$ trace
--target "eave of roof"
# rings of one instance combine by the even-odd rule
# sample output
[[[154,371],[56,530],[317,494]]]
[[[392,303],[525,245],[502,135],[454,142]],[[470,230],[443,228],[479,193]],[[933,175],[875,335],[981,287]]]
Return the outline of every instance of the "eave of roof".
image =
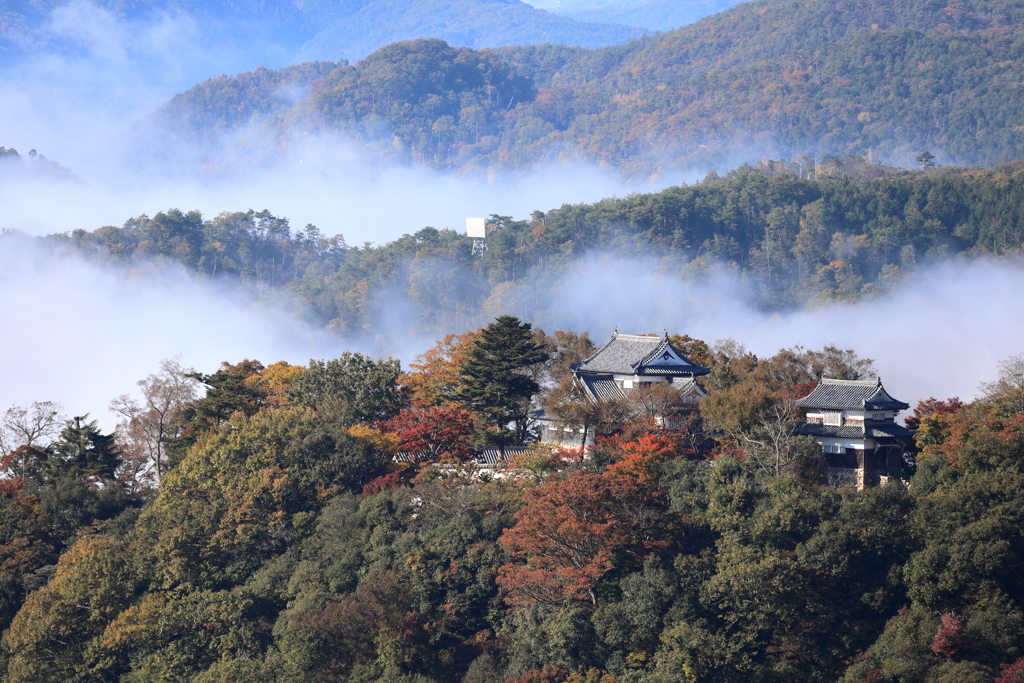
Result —
[[[615,381],[609,376],[580,375],[579,379],[583,384],[589,395],[596,400],[621,400],[627,398]]]
[[[799,423],[794,428],[793,434],[820,437],[853,438],[865,438],[864,429],[860,426],[845,425],[843,426],[836,426],[808,423]]]
[[[854,425],[850,424],[840,426],[826,425],[814,423],[799,423],[794,429],[794,434],[821,437],[850,438],[889,438],[910,437],[912,433],[903,426],[891,421],[867,421],[863,426],[859,424]]]

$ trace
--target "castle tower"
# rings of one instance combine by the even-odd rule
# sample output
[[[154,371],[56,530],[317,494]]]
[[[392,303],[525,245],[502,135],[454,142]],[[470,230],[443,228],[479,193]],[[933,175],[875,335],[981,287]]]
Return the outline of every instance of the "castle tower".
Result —
[[[859,489],[880,484],[892,476],[903,477],[903,455],[910,442],[911,432],[894,421],[900,411],[908,409],[909,404],[890,397],[879,380],[859,381],[851,380],[823,379],[808,396],[795,402],[796,406],[807,409],[806,421],[796,426],[795,433],[815,437],[823,449],[833,477],[855,482]]]

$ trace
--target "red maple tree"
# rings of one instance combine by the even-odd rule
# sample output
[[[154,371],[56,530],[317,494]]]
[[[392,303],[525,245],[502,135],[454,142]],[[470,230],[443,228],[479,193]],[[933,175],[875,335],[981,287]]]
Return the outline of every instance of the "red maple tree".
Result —
[[[1024,657],[1020,657],[1011,664],[1001,664],[1001,674],[999,678],[995,679],[994,683],[1024,683]]]
[[[596,603],[594,588],[600,579],[611,567],[614,553],[629,541],[629,523],[621,511],[639,496],[638,486],[631,477],[604,476],[585,471],[577,471],[562,479],[550,481],[525,493],[525,506],[516,513],[516,524],[502,533],[501,542],[516,559],[526,559],[526,565],[506,564],[499,569],[498,582],[511,606],[538,603],[560,605],[572,600],[587,599]]]
[[[908,416],[905,421],[907,428],[913,430],[918,429],[922,418],[937,414],[942,415],[948,415],[956,413],[964,407],[963,401],[956,397],[945,400],[938,400],[931,396],[927,399],[921,400],[914,409],[912,415]]]
[[[964,630],[960,619],[954,614],[946,614],[942,617],[932,644],[932,651],[937,655],[944,657],[947,662],[952,662],[954,657],[964,647]]]
[[[449,407],[435,407],[401,411],[397,416],[379,424],[381,431],[396,434],[400,440],[399,449],[404,452],[416,455],[418,459],[435,461],[448,458],[462,460],[466,460],[473,456],[472,435],[476,425],[471,414],[461,409]]]
[[[661,468],[666,458],[674,454],[676,448],[672,441],[665,436],[657,434],[646,434],[633,441],[621,445],[621,458],[607,467],[606,472],[612,476],[628,476],[634,479],[638,484],[645,485],[656,483],[661,473]]]

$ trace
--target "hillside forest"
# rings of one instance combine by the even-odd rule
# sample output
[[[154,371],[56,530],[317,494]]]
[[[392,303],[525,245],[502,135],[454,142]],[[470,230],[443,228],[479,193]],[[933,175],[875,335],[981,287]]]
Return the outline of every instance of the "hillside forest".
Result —
[[[169,361],[110,406],[125,419],[108,435],[86,416],[67,419],[52,402],[11,408],[3,415],[0,501],[0,673],[9,682],[111,681],[481,683],[663,683],[688,681],[1017,682],[1024,671],[1024,581],[1019,570],[1024,539],[1024,355],[1005,360],[974,402],[928,399],[907,416],[917,444],[907,460],[908,479],[861,491],[832,482],[818,444],[788,430],[799,417],[790,403],[824,377],[872,377],[872,362],[851,350],[790,348],[760,359],[732,340],[711,346],[681,334],[671,336],[680,349],[712,369],[700,407],[657,404],[688,418],[680,431],[663,431],[644,409],[657,397],[642,395],[612,423],[563,391],[571,364],[595,350],[586,333],[544,332],[512,316],[499,316],[484,328],[446,337],[408,366],[351,353],[301,366],[244,359],[205,374]],[[539,403],[558,408],[565,425],[602,424],[604,435],[587,452],[528,442],[530,433],[507,428]],[[478,466],[473,453],[497,443],[510,457],[493,467]]]
[[[200,283],[229,289],[243,301],[277,306],[347,341],[439,336],[482,325],[505,311],[552,330],[557,325],[559,300],[552,295],[580,264],[595,262],[613,268],[628,262],[693,283],[733,283],[754,308],[770,311],[867,300],[898,289],[932,264],[986,258],[1015,260],[1024,246],[1024,170],[1019,162],[984,170],[936,166],[905,172],[855,157],[831,157],[815,167],[811,178],[800,162],[768,161],[663,191],[537,211],[526,219],[494,215],[490,217],[486,252],[473,256],[471,239],[458,232],[425,227],[384,245],[349,246],[340,235],[328,237],[313,225],[294,231],[286,219],[266,211],[226,212],[212,217],[176,209],[131,218],[122,225],[29,238],[10,232],[0,239],[27,239],[91,261],[138,274],[173,266]]]
[[[924,150],[936,155],[941,163],[993,165],[1024,157],[1024,124],[1018,74],[1022,64],[1024,6],[1011,0],[910,0],[893,5],[870,0],[836,3],[831,0],[762,0],[742,4],[683,28],[599,49],[552,44],[511,45],[488,51],[454,46],[435,38],[392,43],[354,64],[340,63],[318,78],[259,73],[270,81],[286,79],[305,96],[284,101],[271,89],[249,86],[256,72],[210,79],[171,99],[153,120],[176,134],[175,145],[190,140],[198,155],[217,159],[221,165],[272,163],[288,141],[323,132],[342,133],[370,157],[475,173],[527,168],[564,159],[591,161],[634,178],[655,178],[677,169],[732,165],[755,154],[793,158],[852,154],[909,167]]]

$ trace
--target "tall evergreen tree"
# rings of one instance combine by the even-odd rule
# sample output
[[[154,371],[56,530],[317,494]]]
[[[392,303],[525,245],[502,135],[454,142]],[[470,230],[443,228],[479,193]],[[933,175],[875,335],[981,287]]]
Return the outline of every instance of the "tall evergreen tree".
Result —
[[[531,398],[540,390],[540,385],[523,371],[530,366],[549,360],[548,352],[532,340],[532,325],[508,314],[498,317],[482,331],[479,339],[474,343],[461,367],[462,383],[456,394],[456,399],[471,409],[483,415],[491,430],[490,435],[500,447],[513,438],[520,444],[525,439]],[[509,423],[515,423],[514,431],[508,429]]]
[[[54,477],[63,476],[71,478],[79,478],[85,476],[96,476],[106,479],[113,479],[120,461],[119,455],[113,434],[106,435],[101,433],[96,421],[86,422],[87,415],[68,420],[58,439],[50,448],[51,456],[48,463]]]

